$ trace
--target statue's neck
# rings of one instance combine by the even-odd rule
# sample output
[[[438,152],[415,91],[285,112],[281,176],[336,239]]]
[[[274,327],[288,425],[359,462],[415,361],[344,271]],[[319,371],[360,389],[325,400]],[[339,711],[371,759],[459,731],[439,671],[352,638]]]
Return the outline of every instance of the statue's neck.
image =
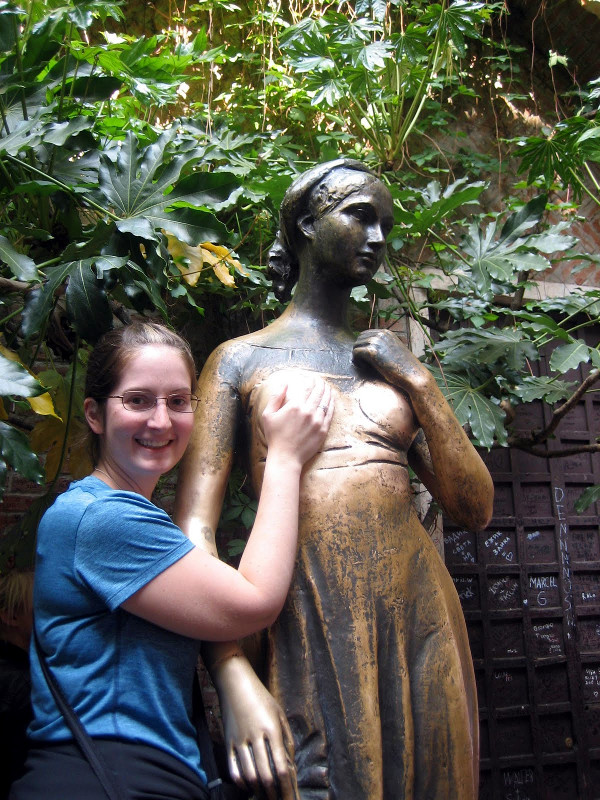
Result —
[[[289,323],[293,320],[297,322],[303,321],[308,326],[331,331],[351,333],[348,321],[348,308],[351,288],[328,284],[314,280],[307,279],[303,280],[302,275],[295,289],[293,298],[283,316]]]

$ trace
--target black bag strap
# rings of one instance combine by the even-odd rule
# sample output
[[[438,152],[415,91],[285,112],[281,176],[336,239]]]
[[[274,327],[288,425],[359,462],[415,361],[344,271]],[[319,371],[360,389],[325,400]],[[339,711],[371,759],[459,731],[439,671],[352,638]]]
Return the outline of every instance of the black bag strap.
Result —
[[[207,785],[211,800],[224,800],[223,783],[219,773],[214,753],[213,743],[209,732],[198,673],[196,672],[193,689],[193,699],[194,719],[197,731],[197,736],[201,757],[202,764],[207,776]]]
[[[57,706],[61,712],[74,738],[102,786],[109,800],[125,800],[124,796],[108,770],[92,740],[85,730],[79,718],[65,697],[58,683],[47,665],[34,625],[33,631],[34,643],[39,662],[46,680]]]

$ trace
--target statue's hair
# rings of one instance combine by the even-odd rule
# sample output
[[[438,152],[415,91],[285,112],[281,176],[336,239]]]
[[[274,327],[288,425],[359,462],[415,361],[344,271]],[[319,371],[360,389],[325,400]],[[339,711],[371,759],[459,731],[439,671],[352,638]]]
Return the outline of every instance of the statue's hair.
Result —
[[[357,160],[346,158],[336,160],[317,165],[303,173],[294,180],[284,196],[280,209],[279,229],[275,241],[270,250],[268,260],[268,276],[272,281],[275,294],[281,300],[289,298],[292,288],[298,280],[299,272],[299,265],[297,253],[300,240],[298,221],[303,214],[310,213],[315,219],[330,211],[358,187],[347,181],[342,187],[338,182],[329,179],[338,171],[354,171],[369,175],[375,180],[377,176],[366,166]]]
[[[101,403],[105,402],[105,398],[112,393],[119,380],[126,365],[139,349],[147,345],[166,346],[171,347],[178,351],[184,360],[190,376],[190,385],[193,389],[196,378],[196,371],[193,357],[188,343],[179,335],[160,324],[148,321],[136,321],[128,325],[111,330],[103,335],[94,348],[89,358],[85,386],[85,397],[90,397]],[[93,462],[97,463],[100,453],[100,438],[90,430],[90,449]]]

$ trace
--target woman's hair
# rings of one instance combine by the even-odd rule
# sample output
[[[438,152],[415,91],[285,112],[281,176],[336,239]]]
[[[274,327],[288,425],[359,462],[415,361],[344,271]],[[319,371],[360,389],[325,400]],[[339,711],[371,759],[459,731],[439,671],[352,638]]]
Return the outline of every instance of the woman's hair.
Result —
[[[377,176],[361,162],[351,159],[344,158],[316,165],[299,176],[293,181],[284,196],[280,209],[279,228],[276,239],[269,253],[267,274],[272,281],[275,294],[281,300],[289,298],[292,288],[298,280],[299,264],[297,252],[300,244],[300,234],[297,222],[302,215],[309,214],[316,219],[331,210],[349,195],[356,191],[363,182],[353,173],[359,172],[377,181]],[[340,172],[349,173],[342,179]]]
[[[5,619],[14,619],[15,617],[32,610],[33,602],[33,580],[34,576],[32,570],[22,570],[14,568],[10,570],[7,574],[0,576],[0,612]]]
[[[194,359],[188,344],[182,337],[160,324],[144,321],[137,321],[125,326],[114,329],[103,335],[94,348],[89,358],[85,386],[85,398],[89,397],[101,403],[111,394],[118,383],[127,364],[139,349],[148,345],[167,346],[176,349],[182,357],[188,369],[190,377],[190,386],[193,390],[196,378]],[[99,436],[89,430],[91,455],[95,465],[100,453]]]

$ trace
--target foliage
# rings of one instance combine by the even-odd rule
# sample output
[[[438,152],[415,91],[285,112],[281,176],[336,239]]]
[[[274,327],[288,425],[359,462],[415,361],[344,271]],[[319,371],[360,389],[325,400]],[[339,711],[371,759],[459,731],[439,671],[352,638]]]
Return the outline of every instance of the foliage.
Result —
[[[483,212],[480,202],[499,159],[463,148],[444,154],[436,141],[451,127],[459,132],[458,112],[496,90],[488,74],[516,73],[515,54],[494,31],[503,3],[358,0],[335,9],[327,3],[250,2],[240,26],[240,6],[221,0],[202,0],[150,30],[136,30],[129,7],[103,0],[16,4],[0,0],[4,24],[0,33],[0,321],[5,347],[0,365],[0,492],[9,466],[38,483],[45,480],[37,454],[44,455],[50,497],[61,471],[81,474],[88,467],[82,447],[82,376],[88,349],[105,329],[138,313],[158,316],[189,333],[201,360],[220,339],[266,323],[281,310],[264,275],[266,252],[274,236],[278,206],[293,175],[315,161],[345,154],[365,159],[389,184],[396,208],[387,266],[367,288],[354,292],[357,309],[391,322],[408,315],[424,328],[429,343],[425,355],[462,423],[481,447],[512,445],[543,455],[556,423],[595,382],[600,364],[598,349],[581,340],[581,330],[599,321],[600,297],[594,288],[550,301],[533,300],[530,283],[563,259],[584,266],[598,257],[579,251],[569,228],[578,206],[557,201],[556,189],[569,185],[579,197],[599,194],[592,167],[598,160],[598,80],[584,91],[575,114],[547,127],[549,132],[512,142],[529,184],[510,184],[502,211]],[[542,400],[554,409],[553,423],[543,431],[517,431],[511,424],[515,405]],[[225,513],[246,524],[254,508],[239,482],[232,486]],[[542,376],[537,366],[550,347],[550,376]],[[571,371],[582,364],[591,371],[583,384]],[[527,97],[524,87],[511,86],[511,97]],[[417,303],[413,288],[426,299]]]

